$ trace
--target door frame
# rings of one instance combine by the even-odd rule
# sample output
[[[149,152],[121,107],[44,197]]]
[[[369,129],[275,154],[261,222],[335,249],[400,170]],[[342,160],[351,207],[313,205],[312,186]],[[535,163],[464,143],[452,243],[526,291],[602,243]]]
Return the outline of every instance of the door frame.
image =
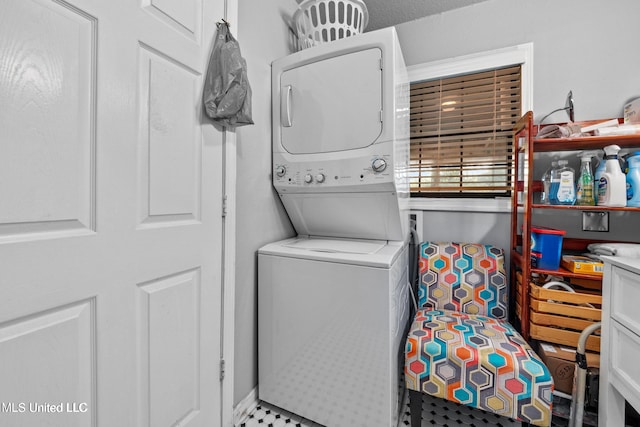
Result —
[[[221,319],[222,324],[221,337],[221,370],[224,362],[224,378],[221,382],[221,425],[227,427],[233,427],[234,372],[235,334],[235,284],[236,250],[236,167],[237,160],[236,139],[235,130],[224,129],[223,134],[223,198],[223,208],[226,207],[226,214],[223,218],[222,274]],[[238,22],[238,0],[224,0],[224,19],[231,24]]]
[[[224,170],[224,178],[223,197],[225,197],[226,215],[223,220],[222,277],[223,277],[221,302],[222,306],[221,357],[221,364],[224,363],[224,378],[221,382],[221,406],[222,426],[233,427],[234,366],[234,359],[235,301],[236,236],[235,232],[236,222],[236,133],[225,129],[223,134]]]
[[[234,366],[235,299],[236,237],[235,231],[236,223],[236,133],[226,130],[223,134],[224,170],[224,178],[223,197],[226,197],[226,215],[223,219],[222,274],[223,278],[221,302],[222,306],[221,357],[221,363],[224,363],[224,378],[221,384],[221,406],[222,426],[233,427]]]

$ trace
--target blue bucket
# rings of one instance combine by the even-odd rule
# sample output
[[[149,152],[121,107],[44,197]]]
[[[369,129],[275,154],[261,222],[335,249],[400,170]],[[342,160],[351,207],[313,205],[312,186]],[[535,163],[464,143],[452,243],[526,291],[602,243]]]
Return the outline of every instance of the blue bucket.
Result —
[[[560,265],[562,245],[563,236],[567,233],[565,231],[546,227],[531,226],[531,261],[533,267],[546,270],[557,270]]]

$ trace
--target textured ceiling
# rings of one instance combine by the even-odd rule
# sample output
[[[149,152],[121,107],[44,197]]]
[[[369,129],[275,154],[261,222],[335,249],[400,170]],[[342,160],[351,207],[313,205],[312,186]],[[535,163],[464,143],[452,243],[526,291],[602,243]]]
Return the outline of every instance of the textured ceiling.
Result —
[[[468,6],[488,0],[363,0],[366,4],[369,15],[369,22],[365,30],[370,31],[422,18],[426,16],[438,14],[443,12]]]

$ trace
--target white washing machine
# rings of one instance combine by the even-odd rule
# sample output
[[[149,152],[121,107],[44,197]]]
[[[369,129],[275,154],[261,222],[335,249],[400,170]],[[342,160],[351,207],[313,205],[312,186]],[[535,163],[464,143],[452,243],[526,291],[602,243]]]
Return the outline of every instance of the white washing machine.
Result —
[[[298,237],[266,245],[259,250],[258,320],[259,344],[259,399],[328,427],[360,426],[373,427],[396,427],[404,388],[399,382],[403,361],[403,345],[409,313],[407,245],[402,242],[303,237]]]

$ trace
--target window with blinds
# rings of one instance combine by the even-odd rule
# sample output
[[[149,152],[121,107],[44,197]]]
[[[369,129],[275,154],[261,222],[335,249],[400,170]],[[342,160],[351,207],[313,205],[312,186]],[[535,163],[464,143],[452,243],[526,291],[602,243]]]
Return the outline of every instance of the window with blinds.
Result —
[[[512,151],[512,128],[521,115],[521,66],[509,67],[442,79],[412,83],[410,93],[410,181],[412,196],[459,197],[482,197],[505,196],[510,194]]]

